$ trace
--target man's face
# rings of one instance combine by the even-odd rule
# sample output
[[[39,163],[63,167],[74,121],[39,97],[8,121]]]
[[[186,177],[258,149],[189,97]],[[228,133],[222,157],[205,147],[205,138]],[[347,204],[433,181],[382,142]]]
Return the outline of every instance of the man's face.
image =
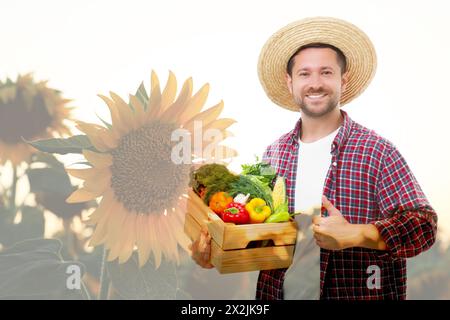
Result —
[[[334,50],[327,48],[308,48],[299,52],[294,58],[294,64],[292,70],[292,76],[286,74],[286,79],[289,90],[300,109],[304,114],[310,117],[318,118],[329,113],[335,108],[339,106],[339,102],[347,80],[347,74],[341,75],[341,70],[337,58],[337,54]]]

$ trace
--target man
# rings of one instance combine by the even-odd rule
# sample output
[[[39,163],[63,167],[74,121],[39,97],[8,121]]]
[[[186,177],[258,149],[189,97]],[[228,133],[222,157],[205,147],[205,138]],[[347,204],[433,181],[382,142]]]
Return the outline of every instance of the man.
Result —
[[[406,258],[415,256],[431,247],[435,240],[437,227],[437,217],[404,159],[392,143],[353,121],[340,107],[357,97],[367,86],[373,77],[376,67],[376,56],[372,43],[362,31],[350,23],[335,18],[311,18],[292,23],[275,33],[267,42],[261,51],[258,67],[259,77],[265,91],[271,100],[282,107],[300,112],[300,119],[293,130],[281,137],[267,148],[264,157],[286,180],[290,211],[297,211],[322,203],[322,210],[317,214],[297,216],[299,230],[293,263],[288,269],[267,270],[261,271],[258,278],[256,299],[406,299]],[[202,266],[209,268],[209,236],[204,232],[199,240],[193,243],[193,259]]]

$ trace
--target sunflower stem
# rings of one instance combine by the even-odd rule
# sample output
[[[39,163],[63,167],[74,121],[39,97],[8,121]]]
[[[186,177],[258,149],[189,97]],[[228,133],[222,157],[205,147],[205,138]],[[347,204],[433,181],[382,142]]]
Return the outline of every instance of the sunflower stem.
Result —
[[[81,293],[84,300],[91,300],[91,297],[88,290],[87,289],[85,284],[82,280],[81,283]]]
[[[13,211],[14,213],[16,210],[16,206],[17,180],[18,180],[17,173],[17,166],[13,165],[13,177],[11,191],[10,207]]]
[[[70,258],[74,259],[78,258],[76,250],[75,240],[75,236],[71,228],[71,220],[65,219],[63,219],[63,224],[65,232],[65,236],[66,240],[68,255],[69,253]]]
[[[106,268],[107,251],[105,247],[103,249],[103,254],[101,266],[100,281],[100,290],[98,298],[98,300],[105,300],[109,297],[108,296],[110,281],[107,275]]]

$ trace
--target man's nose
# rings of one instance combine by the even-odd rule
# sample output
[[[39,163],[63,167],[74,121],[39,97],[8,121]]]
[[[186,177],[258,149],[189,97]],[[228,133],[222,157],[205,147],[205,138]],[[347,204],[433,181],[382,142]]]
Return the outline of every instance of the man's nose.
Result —
[[[309,80],[310,80],[309,83],[310,89],[315,89],[313,90],[320,89],[321,89],[323,85],[322,81],[320,77],[320,75],[316,74],[312,74]]]

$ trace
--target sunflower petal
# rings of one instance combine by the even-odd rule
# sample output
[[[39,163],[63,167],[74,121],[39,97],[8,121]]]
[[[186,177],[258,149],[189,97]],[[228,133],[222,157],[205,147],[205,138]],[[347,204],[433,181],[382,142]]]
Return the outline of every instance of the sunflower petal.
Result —
[[[71,130],[69,128],[62,126],[56,125],[58,124],[53,124],[53,125],[58,133],[59,131],[59,133],[61,137],[66,136],[70,136],[71,134]],[[64,117],[67,118],[69,118],[69,116]]]
[[[127,211],[117,200],[113,199],[112,204],[110,208],[112,214],[111,218],[108,223],[108,228],[109,232],[108,239],[106,243],[106,248],[112,248],[120,239],[122,231],[123,224],[127,215]]]
[[[128,213],[127,221],[124,225],[124,229],[123,231],[126,235],[122,248],[120,249],[119,258],[119,264],[126,262],[131,256],[133,252],[134,247],[136,238],[136,223],[137,215],[134,213]]]
[[[121,133],[125,132],[123,123],[120,119],[120,116],[114,101],[107,97],[99,94],[98,96],[106,103],[110,111],[113,130],[114,133],[116,138],[120,137]]]
[[[137,122],[138,126],[138,127],[142,126],[145,121],[145,116],[146,116],[145,112],[144,107],[140,101],[137,97],[133,95],[129,95],[130,102],[134,109],[135,113],[135,121]]]
[[[107,169],[90,168],[80,169],[75,169],[65,168],[66,172],[70,175],[76,178],[78,178],[84,180],[92,179],[100,173],[100,174],[104,174]]]
[[[154,215],[150,217],[153,219],[148,219],[149,233],[148,232],[149,238],[149,243],[151,243],[155,266],[156,270],[160,266],[161,262],[161,250],[159,241],[158,241],[156,232],[158,225],[157,221],[158,223],[157,217]]]
[[[110,92],[111,97],[115,103],[121,120],[125,127],[125,133],[127,133],[133,129],[137,128],[136,122],[134,118],[134,113],[133,111],[130,107],[120,96],[113,92]]]
[[[230,131],[226,130],[222,130],[221,132],[223,139],[224,140],[230,137],[235,137],[235,135]]]
[[[151,121],[159,115],[161,110],[161,98],[162,100],[161,94],[159,80],[155,72],[153,71],[152,70],[151,77],[151,86],[150,97],[147,104],[146,109],[147,114],[146,121],[147,122]]]
[[[93,200],[101,195],[97,194],[96,194],[83,188],[80,188],[72,193],[66,200],[67,203],[74,203],[85,202],[91,200]]]
[[[174,235],[178,244],[187,252],[189,252],[188,246],[191,242],[190,240],[184,231],[184,225],[185,213],[186,211],[179,208],[176,208],[176,212],[173,214],[177,216],[178,217],[173,219],[174,229],[173,235]],[[171,223],[172,225],[172,220]]]
[[[222,130],[226,129],[238,121],[235,120],[230,118],[220,118],[222,119],[218,119],[214,120],[207,125],[208,126],[203,127],[203,130],[214,129]]]
[[[127,222],[127,220],[129,213],[123,209],[124,210],[120,210],[120,215],[122,219],[123,216],[123,218],[122,222],[119,228],[119,232],[114,235],[115,236],[109,235],[108,238],[108,248],[110,248],[107,260],[112,261],[119,257],[121,251],[120,251],[122,247],[125,240],[127,230],[124,227]]]
[[[149,257],[150,259],[150,255],[154,250],[154,245],[155,247],[154,239],[152,235],[153,232],[154,234],[155,225],[154,220],[155,222],[155,215],[147,215],[146,219],[143,221],[145,225],[144,224],[143,230],[144,228],[144,238],[146,243],[146,247],[147,245],[149,249]]]
[[[165,87],[162,94],[161,101],[161,109],[159,114],[162,114],[167,108],[169,106],[172,104],[176,96],[177,84],[176,78],[172,71],[169,71],[169,76]]]
[[[177,244],[176,239],[173,233],[178,231],[173,227],[174,226],[169,224],[169,219],[171,220],[170,222],[174,222],[173,220],[177,218],[172,215],[170,216],[161,215],[159,221],[160,229],[159,227],[160,238],[161,244],[164,245],[164,252],[169,261],[175,261],[179,264],[179,258]],[[164,238],[164,240],[161,239]]]
[[[111,181],[111,173],[108,169],[105,174],[100,174],[95,177],[95,179],[89,179],[84,182],[83,185],[84,188],[89,191],[96,194],[103,194],[109,187],[110,189]]]
[[[88,246],[91,247],[95,247],[102,244],[105,240],[107,235],[107,230],[105,226],[105,224],[97,224],[91,238],[90,239],[88,243]]]
[[[83,154],[84,156],[94,167],[99,168],[104,168],[108,167],[112,165],[112,156],[111,154],[103,153],[99,153],[88,150],[83,150]]]
[[[139,267],[142,267],[147,261],[149,257],[150,253],[150,245],[147,239],[148,228],[147,225],[147,216],[139,213],[136,223],[136,242],[138,249]]]
[[[181,234],[185,235],[184,228],[184,218],[181,217],[178,213],[178,209],[174,209],[176,211],[171,214],[171,219],[170,224],[173,225],[171,234],[172,234],[177,250],[177,261],[178,259],[178,253],[179,235]],[[189,242],[190,244],[190,241],[186,243],[186,246]]]
[[[193,84],[192,78],[188,78],[185,82],[181,91],[176,101],[169,107],[164,112],[160,117],[161,121],[173,121],[173,119],[178,119],[178,117],[181,113],[186,107],[187,103],[191,97]]]
[[[107,129],[101,126],[95,124],[91,124],[80,121],[78,121],[76,127],[87,135],[89,139],[96,149],[100,151],[107,151],[117,146],[117,141],[110,133]]]
[[[107,224],[107,220],[110,215],[111,211],[110,209],[112,204],[113,191],[110,188],[104,195],[98,206],[89,216],[85,222],[88,224],[96,224],[100,222],[105,220],[105,225]]]
[[[16,165],[25,160],[29,156],[24,152],[23,151],[23,147],[20,146],[22,145],[17,145],[17,150],[13,150],[12,147],[11,148],[9,144],[2,144],[1,146],[0,144],[1,149],[0,150],[0,160],[2,164],[6,163],[9,159],[11,161],[13,165]]]
[[[179,117],[179,123],[183,123],[192,118],[199,113],[203,107],[207,99],[209,92],[209,84],[205,84],[189,101],[186,105],[184,109]]]
[[[118,258],[118,257],[120,250],[121,243],[118,241],[116,241],[109,249],[108,247],[109,253],[108,251],[107,261],[111,262]]]
[[[207,162],[213,161],[218,161],[235,157],[238,155],[238,152],[234,149],[221,145],[214,145],[216,146],[211,146],[212,150],[208,150],[203,152],[204,157],[205,157]]]
[[[197,121],[201,122],[203,127],[205,127],[210,123],[218,118],[224,107],[223,100],[216,105],[198,114],[189,120],[184,124],[183,123],[183,128],[184,128],[192,132],[194,131],[194,122]]]
[[[110,219],[111,213],[110,209],[111,203],[109,196],[105,195],[102,200],[99,206],[89,218],[88,223],[96,221],[96,226],[93,234],[89,242],[89,246],[94,247],[99,245],[105,243],[108,236],[108,220]]]

